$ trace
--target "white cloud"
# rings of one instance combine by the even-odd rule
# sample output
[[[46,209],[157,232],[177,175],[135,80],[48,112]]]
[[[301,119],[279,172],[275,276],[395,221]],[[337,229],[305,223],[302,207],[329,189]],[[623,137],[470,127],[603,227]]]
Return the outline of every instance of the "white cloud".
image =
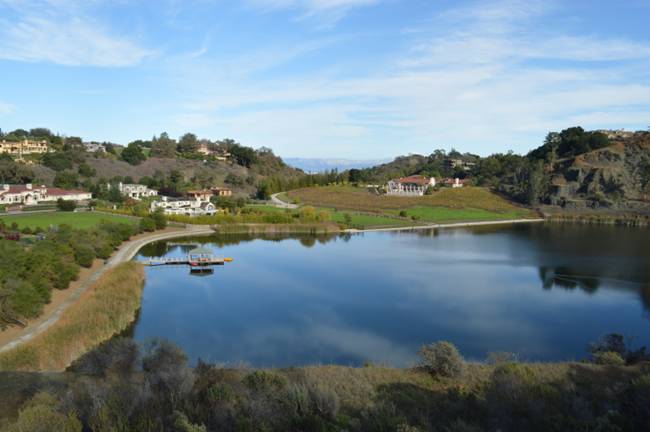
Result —
[[[136,64],[148,57],[154,55],[153,51],[140,46],[123,35],[119,35],[88,15],[86,10],[99,2],[93,1],[82,2],[77,0],[36,0],[28,1],[0,0],[0,12],[3,8],[7,13],[6,17],[0,19],[0,59],[31,62],[45,62],[73,66],[128,66]]]
[[[550,35],[539,29],[539,21],[549,19],[550,5],[541,2],[497,1],[449,11],[436,17],[427,30],[410,33],[412,50],[376,67],[377,72],[354,78],[341,78],[341,74],[309,73],[299,78],[265,80],[261,82],[215,83],[202,88],[202,94],[183,103],[185,119],[200,119],[203,124],[246,139],[248,144],[270,146],[280,154],[315,156],[367,157],[371,147],[376,157],[455,146],[482,154],[511,149],[524,152],[537,145],[548,131],[580,124],[587,128],[616,127],[635,128],[650,116],[650,44],[622,38],[576,35],[556,27]],[[300,2],[280,1],[276,5],[294,5]]]
[[[328,26],[343,18],[350,10],[361,7],[371,6],[379,3],[383,0],[247,0],[247,3],[254,8],[264,11],[270,11],[280,9],[291,9],[301,12],[300,19],[312,18],[317,16],[324,20],[321,24]]]
[[[10,60],[33,62],[48,62],[72,66],[128,66],[136,64],[147,57],[152,56],[153,52],[137,45],[125,38],[111,35],[96,24],[80,18],[72,18],[64,22],[36,17],[28,17],[21,21],[11,25],[5,21],[0,24],[0,58]]]
[[[10,104],[0,101],[0,115],[5,115],[9,114],[13,112],[14,107]]]

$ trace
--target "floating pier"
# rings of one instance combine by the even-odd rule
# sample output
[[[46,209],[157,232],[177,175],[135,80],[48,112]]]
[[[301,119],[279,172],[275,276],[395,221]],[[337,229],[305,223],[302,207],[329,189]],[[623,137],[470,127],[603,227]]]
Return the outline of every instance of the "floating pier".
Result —
[[[212,251],[206,248],[199,247],[192,250],[188,253],[186,257],[154,259],[142,262],[145,266],[149,266],[153,267],[157,266],[180,265],[191,266],[192,271],[207,268],[218,265],[223,265],[228,262],[232,262],[233,258],[215,256]]]

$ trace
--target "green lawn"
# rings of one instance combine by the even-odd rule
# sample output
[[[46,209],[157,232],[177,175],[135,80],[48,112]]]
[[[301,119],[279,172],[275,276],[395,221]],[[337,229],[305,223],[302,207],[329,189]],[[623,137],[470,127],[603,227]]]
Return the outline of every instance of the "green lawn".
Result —
[[[437,223],[452,222],[490,221],[499,220],[517,219],[527,217],[530,213],[524,209],[521,211],[514,210],[499,212],[481,209],[469,208],[458,209],[445,207],[416,206],[405,209],[407,217],[416,216],[420,221]],[[394,215],[400,213],[394,210]]]
[[[5,224],[10,225],[14,222],[18,223],[19,228],[29,227],[32,229],[39,227],[46,230],[50,225],[56,225],[67,224],[76,228],[91,228],[95,226],[102,220],[107,220],[112,222],[135,223],[136,219],[129,218],[117,215],[89,212],[48,212],[46,213],[40,213],[0,216],[0,220],[4,220]]]
[[[411,221],[397,219],[385,216],[362,214],[350,212],[346,212],[351,216],[351,226],[360,226],[369,228],[383,226],[390,227],[405,226],[414,225]],[[338,223],[345,223],[345,212],[331,212],[331,220]]]

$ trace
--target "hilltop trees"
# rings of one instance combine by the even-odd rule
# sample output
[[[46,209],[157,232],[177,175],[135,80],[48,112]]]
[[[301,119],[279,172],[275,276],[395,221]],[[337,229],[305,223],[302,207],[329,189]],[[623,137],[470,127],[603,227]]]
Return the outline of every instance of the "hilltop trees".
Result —
[[[151,152],[151,156],[158,157],[169,158],[173,158],[176,154],[176,142],[170,138],[166,132],[163,132],[159,137],[155,137],[152,139]]]
[[[128,163],[132,165],[138,165],[144,161],[146,157],[141,148],[136,142],[132,142],[122,151],[121,155],[121,159]]]
[[[191,133],[187,133],[180,137],[178,144],[178,151],[181,153],[193,153],[197,151],[198,147],[198,140],[196,135]]]

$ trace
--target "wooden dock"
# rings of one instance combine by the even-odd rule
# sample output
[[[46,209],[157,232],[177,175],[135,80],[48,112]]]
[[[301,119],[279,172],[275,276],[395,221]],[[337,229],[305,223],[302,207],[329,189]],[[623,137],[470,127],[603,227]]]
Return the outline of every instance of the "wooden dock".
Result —
[[[184,257],[154,259],[141,262],[146,266],[163,266],[176,265],[189,266],[193,268],[223,265],[228,262],[232,262],[233,258],[220,257],[215,256],[209,249],[203,248],[197,248],[192,250]]]

